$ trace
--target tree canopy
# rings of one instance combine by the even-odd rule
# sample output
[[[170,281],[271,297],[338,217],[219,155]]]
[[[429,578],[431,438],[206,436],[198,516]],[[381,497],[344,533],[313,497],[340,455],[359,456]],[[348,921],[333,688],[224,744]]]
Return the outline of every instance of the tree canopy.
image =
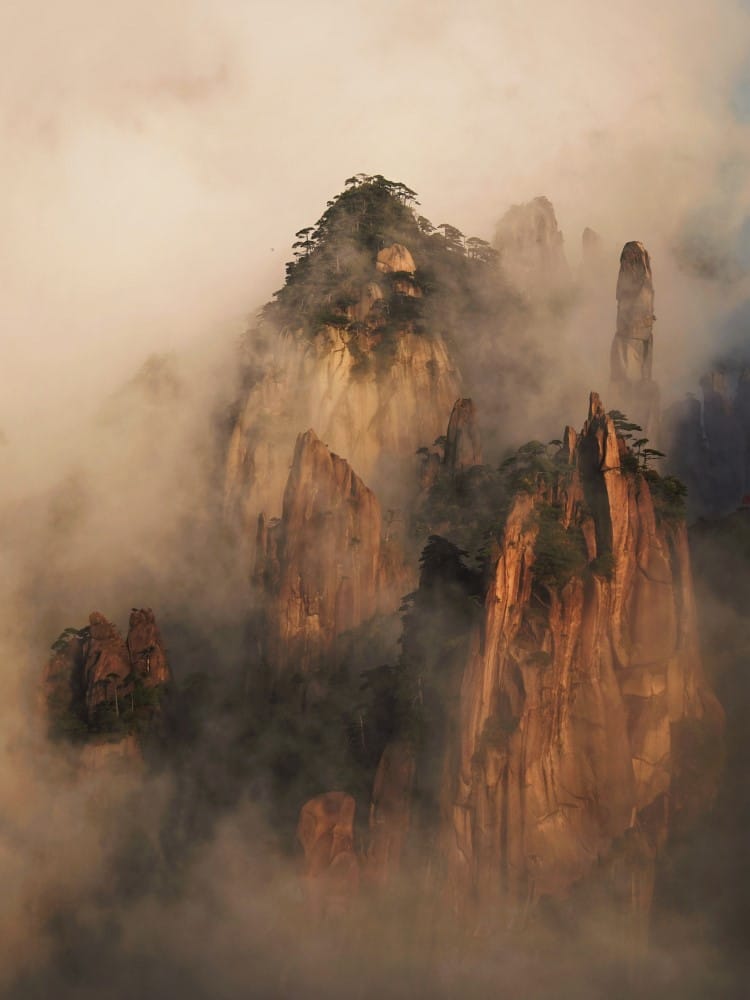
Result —
[[[391,275],[392,283],[413,282],[419,296],[404,305],[397,284],[386,308],[397,311],[396,322],[409,322],[419,333],[428,324],[433,327],[438,316],[447,324],[455,310],[474,308],[482,298],[475,287],[481,276],[496,265],[496,253],[487,242],[476,237],[467,238],[455,227],[445,222],[436,227],[415,209],[419,204],[416,193],[404,184],[378,175],[357,174],[346,179],[344,190],[327,203],[325,210],[315,224],[299,230],[293,245],[294,257],[286,266],[286,282],[263,311],[263,317],[278,326],[299,329],[311,334],[324,323],[344,326],[351,322],[348,307],[358,300],[363,284],[372,279],[377,252],[395,243],[406,245],[418,265],[415,275]]]

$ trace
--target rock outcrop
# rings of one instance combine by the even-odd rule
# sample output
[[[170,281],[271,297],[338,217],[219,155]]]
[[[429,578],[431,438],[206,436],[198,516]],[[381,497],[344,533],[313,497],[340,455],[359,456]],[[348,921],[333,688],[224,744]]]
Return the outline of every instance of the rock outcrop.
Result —
[[[367,874],[375,884],[387,884],[401,871],[402,859],[411,825],[412,799],[415,771],[415,749],[407,742],[397,741],[387,745],[380,760],[373,787],[370,810],[369,832],[370,836],[367,857]]]
[[[462,638],[459,611],[465,589],[466,623],[472,622],[471,573],[461,567],[458,549],[431,539],[431,555],[424,555],[420,592],[432,588],[418,646],[407,622],[404,650],[415,647],[419,677],[425,676],[425,649],[437,664],[430,718],[439,720],[444,764],[433,767],[433,786],[442,819],[441,842],[453,898],[520,919],[543,896],[561,899],[576,885],[611,866],[612,878],[632,886],[632,919],[642,921],[649,905],[656,859],[671,831],[704,809],[716,785],[715,772],[696,777],[696,745],[721,742],[722,712],[703,675],[697,634],[686,528],[659,476],[638,471],[596,393],[591,395],[588,418],[579,436],[568,428],[552,473],[546,459],[512,499],[495,552],[482,612]],[[417,784],[430,788],[418,756]],[[453,583],[430,582],[435,572]]]
[[[284,497],[282,518],[269,521],[262,514],[259,519],[256,573],[266,596],[267,654],[276,675],[291,671],[309,677],[326,662],[331,670],[336,659],[335,647],[338,636],[361,625],[378,613],[394,612],[409,583],[397,542],[384,540],[381,510],[377,498],[345,460],[329,450],[311,429],[298,436]]]
[[[127,647],[131,666],[136,676],[142,679],[147,687],[155,687],[168,684],[171,680],[171,673],[164,648],[153,611],[149,609],[134,609],[130,613]]]
[[[622,250],[616,294],[617,304],[617,327],[612,347],[611,366],[612,380],[636,383],[651,380],[653,355],[654,289],[649,255],[642,243],[633,241],[626,244]]]
[[[611,349],[610,400],[614,408],[626,414],[629,419],[639,424],[654,447],[659,437],[659,393],[657,383],[652,379],[653,356],[654,288],[649,254],[641,242],[633,241],[624,245],[620,260],[620,268],[616,290],[617,308],[616,330]]]
[[[442,434],[453,402],[460,393],[460,376],[441,336],[411,332],[406,325],[386,347],[377,328],[384,318],[379,304],[386,302],[378,282],[366,283],[354,311],[359,322],[369,317],[374,326],[371,330],[355,330],[329,325],[321,327],[310,342],[287,331],[276,339],[275,357],[260,380],[249,390],[231,435],[225,470],[225,506],[229,516],[238,518],[244,535],[253,538],[259,512],[279,513],[298,429],[311,426],[372,485],[388,507],[401,508],[407,500],[403,484],[413,482],[414,454],[420,445]]]
[[[410,250],[401,244],[396,243],[379,251],[376,261],[376,269],[382,273],[401,273],[415,274],[416,266]]]
[[[482,464],[482,452],[475,408],[473,401],[469,398],[464,398],[456,401],[450,416],[446,438],[444,463],[454,472],[462,471]]]
[[[509,209],[498,224],[495,233],[494,246],[499,253],[503,269],[510,279],[518,288],[532,299],[548,295],[569,286],[571,277],[563,245],[563,235],[558,227],[553,205],[546,197],[540,196],[527,203],[513,206]]]
[[[132,609],[126,641],[118,628],[99,612],[92,612],[87,626],[81,629],[67,628],[53,645],[53,654],[46,668],[42,684],[44,706],[53,734],[81,739],[107,728],[107,719],[100,718],[101,710],[118,720],[133,717],[140,708],[150,715],[157,709],[156,701],[150,692],[167,688],[172,675],[152,609]]]
[[[88,718],[92,720],[96,709],[101,703],[115,702],[129,682],[131,667],[128,649],[119,629],[98,612],[92,612],[89,618],[88,639],[85,645],[85,658],[83,668],[83,681],[86,694],[86,706]]]
[[[357,893],[359,882],[359,861],[354,851],[354,823],[356,804],[353,797],[339,790],[319,795],[305,803],[300,812],[297,830],[297,839],[304,852],[304,879],[309,905],[316,916],[329,916],[346,912]]]
[[[463,398],[456,401],[452,410],[446,434],[442,436],[430,447],[420,448],[419,491],[412,519],[412,532],[423,546],[429,536],[438,535],[449,539],[461,548],[473,550],[486,532],[487,523],[493,519],[492,506],[497,498],[493,494],[493,481],[497,470],[483,464],[483,452],[476,408],[473,399]]]

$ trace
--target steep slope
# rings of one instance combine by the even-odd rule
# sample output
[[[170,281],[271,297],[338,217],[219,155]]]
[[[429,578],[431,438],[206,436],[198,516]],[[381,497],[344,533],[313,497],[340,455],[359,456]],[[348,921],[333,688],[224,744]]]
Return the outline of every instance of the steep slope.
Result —
[[[379,501],[343,458],[331,452],[311,429],[298,436],[284,497],[282,518],[268,522],[262,514],[259,519],[256,577],[262,584],[266,600],[266,642],[268,659],[277,675],[291,671],[306,677],[315,673],[326,662],[330,673],[335,659],[334,649],[337,638],[378,614],[394,611],[410,581],[397,544],[383,538],[383,524]]]
[[[456,401],[451,412],[445,443],[445,463],[453,472],[462,471],[482,464],[482,452],[476,413],[473,401],[469,398],[463,398]]]
[[[623,412],[641,427],[655,447],[659,438],[659,389],[652,376],[654,343],[653,333],[654,315],[654,287],[649,254],[641,242],[634,241],[626,244],[622,251],[616,292],[617,304],[617,322],[610,355],[611,372],[610,387],[610,401],[615,408]]]
[[[308,342],[288,332],[277,338],[272,368],[248,394],[231,436],[226,465],[225,490],[227,510],[237,512],[247,533],[261,511],[279,511],[298,428],[315,425],[322,437],[388,498],[387,503],[400,506],[405,500],[400,484],[411,479],[414,452],[423,441],[431,441],[441,433],[453,402],[459,392],[459,376],[441,336],[428,337],[405,329],[398,333],[386,354],[378,355],[381,342],[374,333],[353,333],[340,327],[325,326]]]
[[[559,895],[583,876],[626,835],[637,841],[641,864],[653,859],[667,837],[670,824],[700,808],[700,798],[711,794],[713,777],[682,785],[689,748],[683,746],[695,725],[716,737],[722,712],[702,676],[685,526],[655,504],[647,479],[622,468],[623,445],[597,396],[592,393],[588,419],[572,453],[569,473],[517,496],[508,515],[486,599],[482,638],[462,676],[460,722],[442,800],[454,875],[481,894],[504,893],[518,904],[530,896]],[[579,569],[564,580],[555,550],[571,543],[585,545]],[[646,866],[637,903],[647,910],[651,875]]]
[[[408,504],[415,449],[441,434],[452,405],[460,390],[460,374],[446,344],[464,300],[474,302],[467,288],[491,266],[491,251],[481,240],[467,241],[451,227],[437,229],[413,211],[414,193],[381,177],[350,177],[345,191],[331,202],[316,226],[298,232],[297,258],[287,266],[287,282],[263,312],[262,335],[255,331],[248,342],[266,344],[265,357],[254,355],[228,448],[225,477],[226,509],[248,539],[260,511],[278,513],[297,433],[301,427],[314,426],[323,439],[361,473],[389,508]]]
[[[422,838],[438,824],[450,895],[461,908],[473,900],[480,910],[522,920],[541,897],[563,898],[576,885],[604,870],[626,895],[633,924],[641,927],[650,906],[656,859],[671,833],[692,823],[715,794],[723,714],[702,673],[686,532],[677,486],[637,462],[595,393],[581,435],[568,428],[554,455],[534,441],[507,466],[506,481],[495,480],[496,512],[486,582],[464,564],[459,548],[433,536],[423,555],[420,587],[405,626],[403,666],[412,704],[417,690],[420,709],[410,729],[421,793],[416,828]],[[468,514],[457,509],[448,537],[459,537]]]
[[[553,205],[546,197],[540,196],[527,203],[512,206],[498,223],[495,234],[494,245],[499,253],[502,266],[515,286],[532,299],[558,292],[570,285],[571,277],[569,266],[565,255],[563,234],[559,229]]]

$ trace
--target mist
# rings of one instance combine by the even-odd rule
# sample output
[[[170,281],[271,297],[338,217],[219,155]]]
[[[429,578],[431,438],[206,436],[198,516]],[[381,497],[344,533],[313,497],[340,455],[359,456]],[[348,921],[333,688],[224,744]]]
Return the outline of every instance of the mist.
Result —
[[[271,3],[166,4],[157,12],[144,3],[98,5],[77,0],[56,11],[43,3],[5,6],[0,24],[7,51],[3,64],[3,273],[2,319],[10,366],[0,423],[12,440],[20,412],[31,412],[43,440],[60,421],[60,400],[69,411],[95,380],[116,384],[115,369],[138,364],[144,355],[210,336],[259,306],[281,282],[292,234],[340,187],[345,177],[364,168],[403,180],[418,192],[430,217],[489,238],[497,218],[510,204],[544,193],[553,201],[575,265],[581,229],[590,224],[615,248],[636,237],[648,246],[662,276],[670,247],[685,226],[698,226],[708,242],[730,256],[747,206],[747,126],[732,113],[750,29],[743,5],[723,2],[715,11],[681,3],[637,4],[613,13],[583,0],[561,9],[556,4],[410,4],[374,9],[366,4],[290,3],[282,14]],[[680,352],[696,349],[706,317],[696,322],[671,299],[660,277],[661,340]]]
[[[76,975],[94,997],[106,971],[101,959],[81,978],[84,951],[95,938],[119,977],[110,994],[220,996],[255,987],[257,995],[283,995],[307,977],[343,994],[365,950],[357,940],[336,951],[319,928],[307,938],[296,869],[270,845],[276,832],[236,783],[191,847],[177,850],[164,835],[184,798],[179,769],[161,769],[145,782],[74,774],[74,765],[47,744],[37,715],[38,682],[54,636],[98,609],[122,626],[132,605],[155,608],[179,679],[200,668],[229,679],[245,662],[251,596],[247,571],[219,521],[229,407],[237,400],[239,338],[283,280],[294,232],[313,221],[350,175],[369,170],[402,181],[418,192],[422,213],[489,240],[506,209],[542,194],[553,202],[573,274],[580,270],[580,235],[587,225],[602,235],[605,279],[594,296],[572,307],[559,329],[547,314],[532,329],[535,380],[508,381],[490,419],[509,414],[496,448],[580,422],[582,391],[606,387],[619,251],[626,240],[641,240],[652,255],[656,293],[656,369],[664,405],[691,389],[718,356],[744,357],[750,277],[746,222],[750,212],[750,129],[747,92],[750,11],[742,1],[635,3],[613,10],[592,0],[509,2],[414,0],[399,4],[183,0],[179,3],[10,0],[0,11],[0,172],[1,518],[0,655],[4,693],[0,705],[0,873],[0,984],[20,996],[65,995]],[[478,996],[490,989],[501,967],[509,985],[522,982],[540,952],[521,953],[512,938],[498,955],[448,959],[433,987],[448,996],[470,964]],[[141,892],[118,889],[117,904],[101,896],[103,882],[129,868],[138,849],[157,872],[174,849],[179,891],[146,873]],[[404,995],[414,995],[437,944],[418,942],[416,964],[403,971],[397,944],[386,936],[374,953],[394,955],[392,968],[371,970],[373,990],[403,977]],[[612,986],[626,961],[607,928],[607,957],[590,995]],[[653,955],[654,982],[674,986],[676,949]],[[301,938],[305,952],[279,987],[287,946]],[[489,378],[468,389],[490,399],[496,387]],[[555,991],[552,977],[531,987],[541,996]],[[335,983],[325,960],[343,965]],[[403,909],[419,918],[418,904],[409,898]]]

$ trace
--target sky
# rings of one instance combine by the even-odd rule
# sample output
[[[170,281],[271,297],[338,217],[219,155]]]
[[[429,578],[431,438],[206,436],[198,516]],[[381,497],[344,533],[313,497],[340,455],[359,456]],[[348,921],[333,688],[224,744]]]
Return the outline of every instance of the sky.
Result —
[[[652,250],[663,341],[689,353],[713,335],[708,328],[729,294],[721,282],[700,289],[699,302],[667,279],[669,249],[682,231],[697,231],[721,260],[747,242],[748,179],[750,14],[745,2],[665,0],[613,6],[591,1],[406,0],[372,3],[167,0],[160,2],[6,0],[0,8],[0,149],[0,343],[4,384],[0,396],[0,427],[13,445],[63,455],[77,425],[152,352],[229,342],[246,318],[281,284],[295,230],[313,222],[349,175],[363,170],[403,181],[419,193],[423,212],[436,223],[450,221],[464,232],[490,238],[496,221],[511,204],[545,193],[555,205],[571,262],[577,264],[581,229],[590,224],[615,246],[639,238]]]

